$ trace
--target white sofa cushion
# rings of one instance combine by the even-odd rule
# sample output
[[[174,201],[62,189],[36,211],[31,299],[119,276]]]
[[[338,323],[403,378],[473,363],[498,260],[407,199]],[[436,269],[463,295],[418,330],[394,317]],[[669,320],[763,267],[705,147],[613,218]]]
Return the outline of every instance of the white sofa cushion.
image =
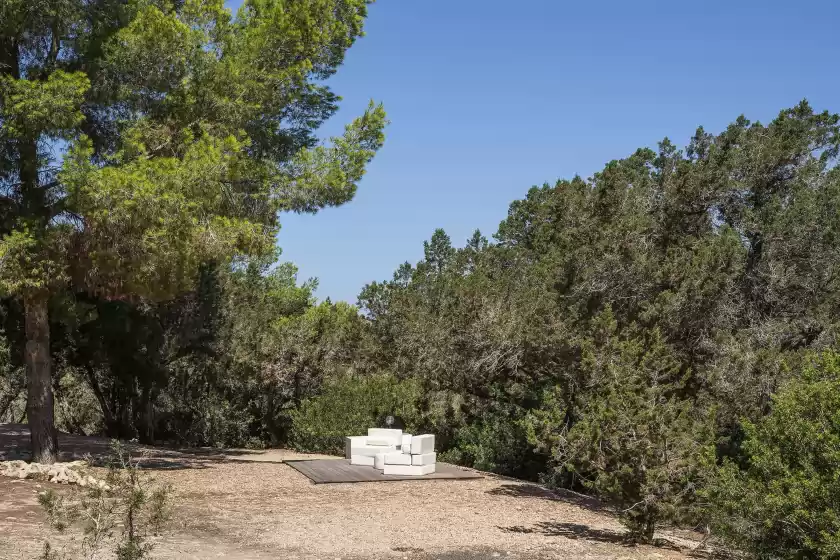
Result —
[[[388,475],[411,476],[420,476],[433,473],[435,472],[435,464],[419,466],[397,465],[391,465],[385,464],[383,471],[383,474]]]
[[[364,445],[360,446],[355,446],[350,448],[350,456],[356,455],[374,457],[378,454],[381,453],[398,452],[396,446],[373,446]]]
[[[435,436],[431,434],[425,434],[423,435],[413,436],[411,443],[411,452],[413,455],[430,453],[434,452]]]
[[[391,429],[369,428],[367,436],[376,440],[388,439],[394,447],[401,446],[402,440],[402,435],[403,433],[401,429]]]
[[[403,433],[402,438],[401,451],[406,454],[411,454],[411,446],[412,434]]]
[[[374,456],[356,455],[352,455],[350,461],[352,465],[367,466],[374,467],[375,463],[375,459]]]
[[[384,464],[389,465],[411,465],[411,456],[404,454],[399,451],[385,454],[384,460]]]
[[[345,438],[345,458],[350,460],[351,456],[351,448],[362,447],[366,445],[367,436],[349,436]]]
[[[414,454],[410,455],[411,459],[411,464],[417,466],[421,466],[436,463],[436,452],[424,454]]]

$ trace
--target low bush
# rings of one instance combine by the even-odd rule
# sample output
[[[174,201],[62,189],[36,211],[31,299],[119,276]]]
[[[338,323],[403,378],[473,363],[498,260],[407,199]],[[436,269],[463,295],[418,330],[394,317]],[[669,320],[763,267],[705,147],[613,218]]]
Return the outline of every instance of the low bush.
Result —
[[[403,419],[406,431],[411,431],[420,424],[419,402],[421,395],[420,384],[411,380],[399,380],[391,375],[382,374],[366,376],[344,375],[328,382],[320,395],[304,401],[300,408],[291,412],[292,424],[292,444],[294,448],[304,451],[337,454],[344,454],[344,436],[355,434],[365,434],[368,428],[377,424],[384,415],[394,415]]]
[[[47,490],[39,495],[39,503],[44,509],[51,527],[61,533],[73,532],[73,536],[64,547],[57,549],[47,541],[40,558],[44,560],[69,560],[73,558],[113,558],[117,560],[140,560],[148,558],[155,544],[149,538],[158,533],[171,515],[171,486],[157,483],[141,469],[142,459],[132,458],[122,445],[115,441],[108,462],[108,474],[100,485],[74,486],[69,494]]]
[[[457,430],[451,447],[440,456],[441,460],[469,467],[535,481],[546,468],[547,457],[536,453],[529,443],[521,423],[515,420],[522,415],[513,406],[495,413],[487,413],[472,423],[464,426]]]

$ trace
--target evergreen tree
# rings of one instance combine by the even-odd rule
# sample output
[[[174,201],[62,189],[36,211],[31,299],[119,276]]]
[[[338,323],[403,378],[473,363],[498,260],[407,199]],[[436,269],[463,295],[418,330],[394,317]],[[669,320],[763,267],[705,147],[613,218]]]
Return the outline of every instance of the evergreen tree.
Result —
[[[202,262],[226,262],[272,252],[280,211],[312,212],[350,200],[369,160],[382,143],[385,117],[381,106],[372,105],[329,145],[319,145],[313,132],[337,109],[338,97],[322,82],[341,65],[345,52],[362,33],[367,0],[247,0],[234,17],[221,0],[132,0],[128,2],[73,0],[7,0],[0,5],[0,185],[2,189],[0,259],[0,285],[4,293],[24,301],[25,312],[28,413],[35,461],[53,462],[57,453],[50,357],[49,304],[51,296],[69,290],[111,300],[164,300],[192,286]]]

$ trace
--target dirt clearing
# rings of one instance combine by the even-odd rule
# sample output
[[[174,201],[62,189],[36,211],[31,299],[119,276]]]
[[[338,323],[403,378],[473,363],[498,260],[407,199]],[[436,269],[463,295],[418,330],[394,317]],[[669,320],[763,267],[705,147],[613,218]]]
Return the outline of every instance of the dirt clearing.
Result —
[[[283,450],[259,452],[227,450],[199,450],[181,451],[150,449],[155,478],[174,484],[176,509],[170,528],[158,542],[153,557],[163,559],[320,559],[367,560],[387,558],[458,560],[497,558],[559,559],[656,558],[685,558],[693,542],[663,533],[672,545],[661,547],[624,546],[621,526],[592,502],[572,494],[558,495],[538,486],[491,475],[479,480],[448,480],[316,485],[282,462],[286,459],[316,457]],[[41,549],[45,538],[60,542],[48,528],[36,502],[37,493],[51,484],[0,477],[0,559],[34,558]],[[107,450],[107,440],[63,435],[61,441],[67,459]],[[29,445],[24,427],[0,424],[0,455]]]

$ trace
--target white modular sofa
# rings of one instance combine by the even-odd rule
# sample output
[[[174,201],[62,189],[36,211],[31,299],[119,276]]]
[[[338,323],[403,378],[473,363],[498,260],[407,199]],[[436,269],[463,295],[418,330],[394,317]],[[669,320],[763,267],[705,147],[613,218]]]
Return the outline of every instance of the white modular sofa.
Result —
[[[345,455],[353,465],[366,466],[382,470],[384,475],[421,476],[435,472],[436,456],[434,449],[434,435],[428,434],[414,436],[397,429],[389,429],[369,428],[367,436],[348,436],[345,441]]]

